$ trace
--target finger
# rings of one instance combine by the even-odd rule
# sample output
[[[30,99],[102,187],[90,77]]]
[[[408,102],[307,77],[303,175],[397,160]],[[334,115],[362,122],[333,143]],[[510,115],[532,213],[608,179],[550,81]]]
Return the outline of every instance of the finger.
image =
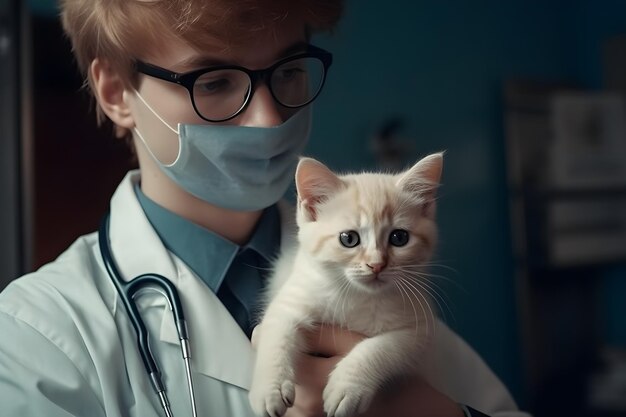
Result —
[[[304,354],[300,354],[297,359],[296,376],[296,392],[295,403],[293,407],[289,409],[288,417],[326,417],[323,408],[322,394],[328,379],[329,374],[335,366],[341,359],[341,357],[322,358]]]
[[[328,376],[342,357],[338,356],[327,358],[312,356],[305,354],[300,354],[297,360],[296,375],[296,383],[301,386],[312,389],[317,389],[321,394],[328,380]]]
[[[320,324],[312,329],[304,332],[304,337],[310,353],[318,354],[324,357],[340,356],[344,356],[359,342],[366,337],[361,334],[344,329],[338,326],[326,324]]]

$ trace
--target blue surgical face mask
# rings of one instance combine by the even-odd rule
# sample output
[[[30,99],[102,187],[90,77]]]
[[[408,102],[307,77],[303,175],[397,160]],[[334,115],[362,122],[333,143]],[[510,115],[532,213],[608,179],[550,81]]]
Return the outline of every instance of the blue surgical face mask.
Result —
[[[308,140],[311,126],[311,106],[303,108],[281,125],[273,127],[254,127],[227,125],[204,125],[178,124],[178,130],[173,128],[155,112],[136,91],[137,96],[158,119],[173,132],[178,135],[179,148],[177,158],[170,164],[164,164],[156,157],[137,128],[134,129],[136,133],[161,170],[179,186],[186,191],[202,200],[219,207],[240,211],[256,211],[270,206],[282,198],[294,177],[298,159]]]

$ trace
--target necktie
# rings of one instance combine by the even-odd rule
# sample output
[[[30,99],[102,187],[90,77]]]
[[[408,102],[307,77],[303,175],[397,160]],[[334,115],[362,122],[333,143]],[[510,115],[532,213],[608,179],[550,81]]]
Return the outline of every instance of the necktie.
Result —
[[[218,295],[233,317],[245,333],[250,339],[255,319],[257,303],[263,286],[263,277],[265,269],[267,266],[265,260],[253,250],[244,248],[236,257],[228,272],[224,283],[220,288]]]

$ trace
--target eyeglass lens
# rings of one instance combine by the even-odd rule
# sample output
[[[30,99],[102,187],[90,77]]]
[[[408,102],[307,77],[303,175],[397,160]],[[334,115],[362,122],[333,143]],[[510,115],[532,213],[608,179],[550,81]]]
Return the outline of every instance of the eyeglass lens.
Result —
[[[233,116],[245,106],[251,93],[251,80],[246,72],[235,69],[226,69],[222,70],[214,70],[201,75],[196,81],[193,88],[193,98],[196,109],[204,117],[210,120],[223,120]],[[272,71],[269,81],[269,87],[275,99],[281,104],[287,107],[299,107],[307,104],[315,98],[322,86],[324,79],[324,64],[320,59],[313,57],[304,57],[283,63]]]

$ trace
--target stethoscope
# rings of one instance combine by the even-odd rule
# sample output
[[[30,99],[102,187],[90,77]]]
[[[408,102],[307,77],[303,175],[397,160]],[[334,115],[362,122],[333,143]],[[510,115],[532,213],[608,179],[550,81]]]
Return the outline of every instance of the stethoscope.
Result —
[[[191,373],[190,362],[191,354],[187,327],[180,299],[177,290],[171,281],[159,274],[149,273],[140,275],[129,281],[123,280],[116,266],[110,246],[108,233],[109,213],[102,219],[99,230],[99,244],[102,258],[109,277],[115,286],[136,333],[138,349],[153,387],[158,396],[167,417],[173,417],[170,405],[157,363],[150,349],[148,336],[148,332],[135,303],[135,299],[140,295],[142,291],[153,290],[162,294],[167,301],[175,321],[185,366],[192,410],[192,416],[197,417],[196,410],[195,392]]]

